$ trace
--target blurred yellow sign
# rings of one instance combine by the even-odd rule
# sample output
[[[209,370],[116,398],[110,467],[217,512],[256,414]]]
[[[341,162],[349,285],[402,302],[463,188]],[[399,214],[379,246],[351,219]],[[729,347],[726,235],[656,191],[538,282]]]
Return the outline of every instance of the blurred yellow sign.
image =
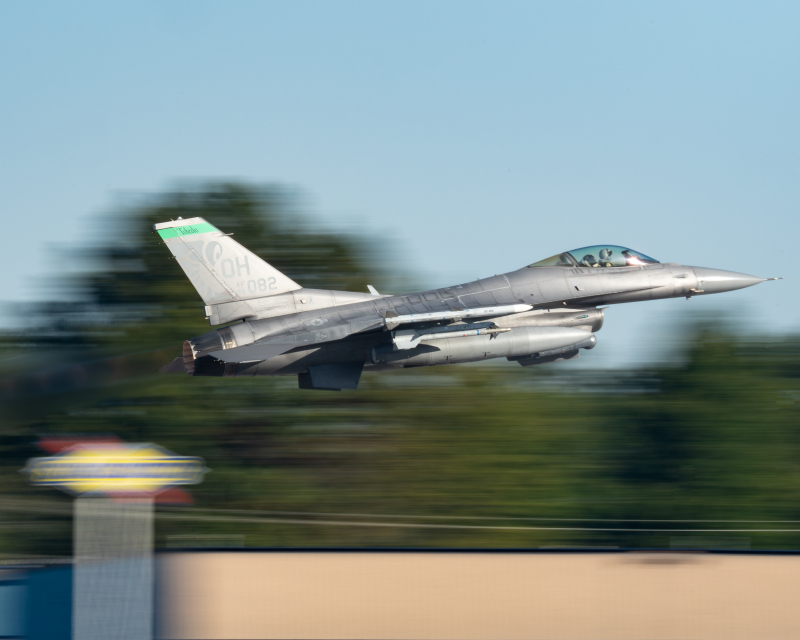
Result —
[[[200,483],[206,471],[202,458],[179,456],[152,444],[98,443],[76,444],[55,456],[30,459],[23,472],[27,474],[31,483],[37,486],[52,486],[76,495],[91,494],[140,494],[153,495],[172,486]]]

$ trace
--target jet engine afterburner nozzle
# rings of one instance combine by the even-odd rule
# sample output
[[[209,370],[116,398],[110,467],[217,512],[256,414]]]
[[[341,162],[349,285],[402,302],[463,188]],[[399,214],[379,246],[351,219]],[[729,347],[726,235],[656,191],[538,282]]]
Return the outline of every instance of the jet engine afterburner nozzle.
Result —
[[[197,361],[212,352],[232,348],[237,346],[237,340],[231,327],[224,327],[183,342],[183,357],[184,365],[188,374],[193,375],[197,374]]]

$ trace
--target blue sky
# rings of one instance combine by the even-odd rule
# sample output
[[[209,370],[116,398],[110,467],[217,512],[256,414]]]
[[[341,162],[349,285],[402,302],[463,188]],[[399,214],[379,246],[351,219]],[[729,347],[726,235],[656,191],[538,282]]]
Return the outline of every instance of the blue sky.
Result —
[[[6,276],[0,282],[0,301],[36,300],[64,266],[48,256],[53,245],[76,246],[93,237],[92,214],[113,209],[130,194],[158,192],[186,180],[229,177],[301,188],[308,209],[322,224],[391,237],[412,270],[426,286],[439,286],[511,270],[562,250],[604,242],[630,246],[662,260],[788,278],[724,296],[612,307],[591,357],[596,364],[621,364],[652,356],[669,326],[690,309],[747,320],[747,326],[774,332],[800,329],[797,253],[800,205],[800,2],[751,3],[316,2],[158,2],[0,3],[0,212],[10,233],[5,242]]]

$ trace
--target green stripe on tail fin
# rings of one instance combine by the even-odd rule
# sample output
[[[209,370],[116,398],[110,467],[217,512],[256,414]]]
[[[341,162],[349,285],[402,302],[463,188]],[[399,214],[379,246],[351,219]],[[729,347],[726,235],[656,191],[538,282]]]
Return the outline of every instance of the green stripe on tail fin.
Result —
[[[197,224],[158,229],[158,232],[161,238],[164,239],[217,231],[216,227],[207,222]]]

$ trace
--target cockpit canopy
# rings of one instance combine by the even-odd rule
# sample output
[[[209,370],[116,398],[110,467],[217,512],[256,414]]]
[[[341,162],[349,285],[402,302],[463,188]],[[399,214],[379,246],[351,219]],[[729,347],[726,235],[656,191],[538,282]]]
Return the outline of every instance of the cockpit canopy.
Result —
[[[542,267],[625,267],[640,266],[660,262],[642,253],[624,247],[613,245],[596,245],[582,248],[559,254],[529,265],[529,268]]]

